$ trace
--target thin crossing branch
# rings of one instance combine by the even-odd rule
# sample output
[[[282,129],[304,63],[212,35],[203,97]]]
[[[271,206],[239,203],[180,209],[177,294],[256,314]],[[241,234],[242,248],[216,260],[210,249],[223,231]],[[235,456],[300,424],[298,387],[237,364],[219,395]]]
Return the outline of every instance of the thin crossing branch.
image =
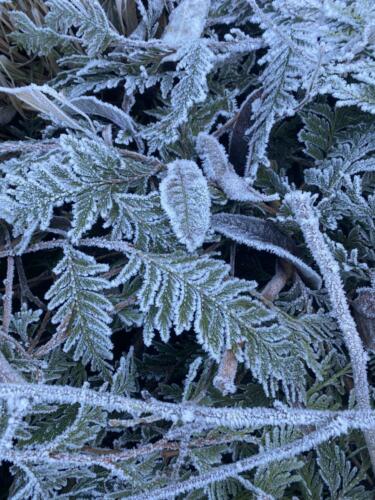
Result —
[[[130,500],[147,500],[151,498],[154,500],[161,500],[181,494],[185,494],[193,490],[204,488],[213,483],[225,480],[229,478],[236,478],[243,472],[262,466],[266,466],[275,461],[279,462],[315,448],[319,445],[328,440],[346,433],[348,429],[346,422],[339,418],[328,425],[303,437],[292,442],[279,447],[264,451],[251,457],[241,460],[229,465],[222,465],[205,474],[202,474],[176,484],[172,484],[168,486],[128,497]]]
[[[137,419],[143,414],[150,414],[157,415],[160,420],[177,421],[187,424],[198,423],[208,428],[215,428],[223,426],[233,429],[237,429],[269,425],[273,426],[288,425],[305,427],[311,425],[322,426],[339,417],[347,422],[350,428],[371,429],[375,427],[375,410],[349,410],[341,411],[296,409],[287,407],[269,408],[215,408],[184,403],[167,403],[151,399],[146,401],[105,392],[96,391],[85,387],[79,388],[67,386],[40,384],[10,384],[2,383],[0,387],[0,399],[8,399],[9,397],[26,398],[34,402],[54,404],[77,404],[101,408],[109,412],[113,411],[130,413]]]
[[[332,255],[329,248],[319,227],[319,221],[316,210],[313,206],[313,199],[310,194],[297,191],[288,194],[285,199],[294,213],[297,222],[302,230],[306,243],[319,267],[328,293],[334,314],[343,335],[344,341],[350,356],[353,374],[354,387],[357,403],[360,409],[370,409],[370,394],[366,370],[368,358],[349,308],[348,302],[345,294],[338,264]],[[375,473],[375,432],[366,432],[365,436],[374,473]]]

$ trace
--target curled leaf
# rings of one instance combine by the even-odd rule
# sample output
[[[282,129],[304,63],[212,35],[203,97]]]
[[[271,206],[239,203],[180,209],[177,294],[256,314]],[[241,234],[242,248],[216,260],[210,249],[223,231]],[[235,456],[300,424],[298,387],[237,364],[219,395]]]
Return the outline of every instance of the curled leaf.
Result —
[[[318,274],[300,259],[296,254],[297,248],[292,239],[282,233],[279,229],[273,222],[260,219],[255,217],[243,215],[224,213],[213,215],[211,227],[216,231],[239,243],[243,244],[261,251],[266,251],[274,254],[281,258],[291,262],[313,288],[320,288],[321,284],[321,279]]]
[[[229,162],[224,148],[214,136],[204,133],[200,133],[197,140],[197,150],[203,161],[203,167],[206,175],[210,180],[214,182],[222,189],[229,199],[239,201],[261,202],[279,200],[278,194],[270,195],[264,195],[258,192],[247,183],[245,178],[238,175],[235,171],[233,167]]]
[[[96,115],[107,119],[117,125],[121,130],[129,130],[134,133],[134,123],[131,117],[121,109],[109,103],[100,101],[100,100],[93,96],[81,96],[71,100],[71,103],[82,112],[88,115]]]

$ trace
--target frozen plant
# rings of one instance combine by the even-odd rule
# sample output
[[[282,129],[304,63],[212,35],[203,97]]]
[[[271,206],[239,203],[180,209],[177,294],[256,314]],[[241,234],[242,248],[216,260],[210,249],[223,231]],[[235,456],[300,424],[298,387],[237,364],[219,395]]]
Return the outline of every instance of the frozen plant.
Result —
[[[182,499],[373,499],[375,477],[374,338],[375,200],[375,97],[374,88],[375,8],[370,0],[46,0],[0,3],[0,100],[2,133],[0,147],[1,326],[0,331],[0,497],[16,499],[81,498]]]

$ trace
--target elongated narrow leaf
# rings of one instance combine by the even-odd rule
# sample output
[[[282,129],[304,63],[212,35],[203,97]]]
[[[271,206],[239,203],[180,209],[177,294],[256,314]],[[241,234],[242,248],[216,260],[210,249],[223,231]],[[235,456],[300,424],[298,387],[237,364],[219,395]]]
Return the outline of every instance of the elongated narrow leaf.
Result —
[[[313,287],[320,288],[321,284],[321,280],[318,274],[307,265],[296,255],[297,249],[293,241],[281,232],[274,223],[250,216],[223,213],[212,216],[212,226],[214,230],[238,242],[256,249],[270,252],[293,263],[297,269]]]

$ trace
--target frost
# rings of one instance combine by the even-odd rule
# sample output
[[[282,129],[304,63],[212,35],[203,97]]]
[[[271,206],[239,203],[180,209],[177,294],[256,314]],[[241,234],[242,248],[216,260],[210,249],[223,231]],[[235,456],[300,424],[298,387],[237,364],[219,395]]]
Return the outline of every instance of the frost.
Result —
[[[162,149],[162,145],[174,143],[179,137],[178,128],[189,120],[188,114],[193,105],[204,102],[208,93],[207,76],[213,68],[215,57],[213,53],[204,40],[199,40],[183,46],[180,51],[180,59],[177,65],[177,75],[180,81],[171,89],[171,102],[169,112],[159,122],[146,128],[142,136],[149,142],[150,150]]]
[[[42,113],[58,125],[62,125],[74,129],[85,131],[83,127],[62,108],[67,107],[72,113],[77,113],[86,119],[91,128],[93,128],[91,121],[86,115],[73,105],[62,95],[47,85],[39,86],[32,84],[25,87],[14,88],[0,87],[0,92],[15,96],[35,110]]]
[[[193,251],[197,248],[201,246],[204,241],[205,236],[210,224],[210,196],[207,183],[201,171],[194,162],[186,160],[176,160],[168,165],[168,173],[160,185],[161,201],[161,205],[168,215],[175,233],[179,240],[184,243],[189,251]]]
[[[0,147],[0,254],[2,269],[0,348],[0,459],[9,469],[1,493],[13,500],[59,498],[254,498],[373,498],[372,469],[375,473],[374,359],[375,273],[375,167],[374,86],[375,4],[369,0],[234,0],[56,0],[17,2],[0,1],[1,123],[5,126]]]

